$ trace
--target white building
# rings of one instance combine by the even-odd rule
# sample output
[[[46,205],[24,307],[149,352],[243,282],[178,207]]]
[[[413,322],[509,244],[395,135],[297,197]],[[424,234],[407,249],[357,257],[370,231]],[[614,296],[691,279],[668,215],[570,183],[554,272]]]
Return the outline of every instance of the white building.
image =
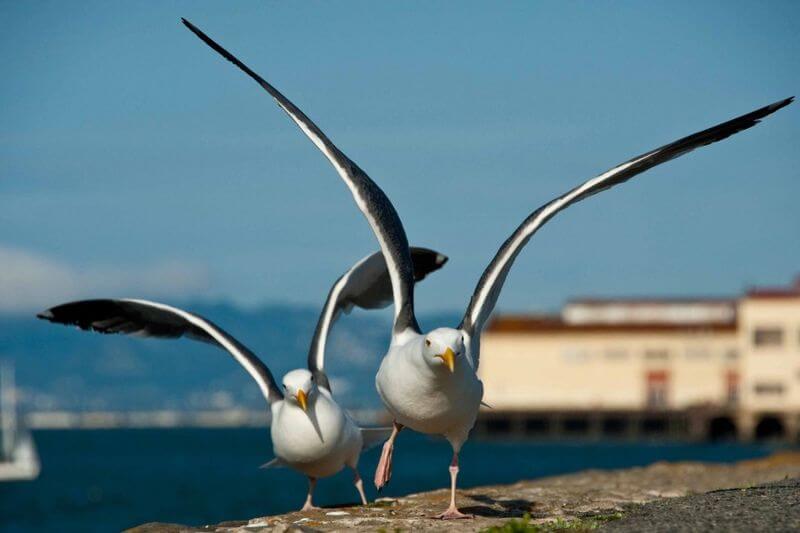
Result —
[[[737,432],[744,437],[773,435],[796,436],[800,419],[800,277],[789,287],[753,289],[736,299],[587,299],[568,302],[558,316],[525,316],[503,315],[496,317],[483,335],[480,375],[485,387],[485,399],[494,409],[485,416],[564,412],[609,413],[709,412],[703,424],[716,424],[717,431]]]

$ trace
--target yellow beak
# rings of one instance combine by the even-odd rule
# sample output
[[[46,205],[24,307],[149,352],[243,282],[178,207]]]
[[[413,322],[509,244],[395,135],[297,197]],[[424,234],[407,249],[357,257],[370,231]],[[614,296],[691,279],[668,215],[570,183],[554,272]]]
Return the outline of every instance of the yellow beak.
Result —
[[[306,393],[302,390],[299,390],[297,393],[296,398],[298,402],[305,413],[307,410],[307,397]]]
[[[455,355],[451,348],[448,347],[444,353],[435,356],[442,359],[451,373],[454,372],[455,359]]]

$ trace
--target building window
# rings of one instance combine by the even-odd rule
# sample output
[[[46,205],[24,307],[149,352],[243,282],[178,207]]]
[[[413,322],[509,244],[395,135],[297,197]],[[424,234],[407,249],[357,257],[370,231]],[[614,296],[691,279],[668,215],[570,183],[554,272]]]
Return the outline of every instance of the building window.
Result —
[[[758,347],[775,346],[779,346],[783,344],[783,330],[779,328],[756,328],[753,332],[753,345]]]
[[[646,374],[646,387],[647,393],[646,402],[648,408],[663,408],[667,406],[668,398],[668,390],[669,374],[665,371],[651,371]]]
[[[726,374],[726,389],[727,403],[730,405],[734,405],[738,403],[739,399],[739,393],[740,377],[738,372],[734,371],[728,371]]]
[[[645,351],[645,359],[650,360],[667,360],[669,355],[667,350],[659,349],[649,349]]]
[[[576,364],[583,363],[587,361],[589,357],[589,353],[586,349],[576,348],[567,348],[562,351],[562,356],[566,362]]]
[[[626,359],[627,355],[627,351],[621,348],[611,348],[605,351],[606,358],[614,360]]]
[[[686,354],[687,358],[692,359],[706,359],[710,357],[710,351],[706,347],[696,346],[691,346],[686,349]]]
[[[784,392],[784,386],[780,383],[771,382],[769,383],[758,383],[754,385],[754,390],[757,395],[782,395]]]

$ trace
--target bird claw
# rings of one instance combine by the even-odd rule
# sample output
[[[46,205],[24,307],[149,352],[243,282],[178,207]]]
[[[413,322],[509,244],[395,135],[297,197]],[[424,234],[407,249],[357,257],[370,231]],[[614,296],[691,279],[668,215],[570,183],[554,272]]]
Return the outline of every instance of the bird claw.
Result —
[[[435,516],[434,518],[443,520],[466,519],[474,519],[474,515],[470,514],[461,513],[457,508],[451,507],[444,512],[440,514]]]
[[[321,508],[307,503],[301,508],[300,512],[317,511],[319,511],[323,509]]]

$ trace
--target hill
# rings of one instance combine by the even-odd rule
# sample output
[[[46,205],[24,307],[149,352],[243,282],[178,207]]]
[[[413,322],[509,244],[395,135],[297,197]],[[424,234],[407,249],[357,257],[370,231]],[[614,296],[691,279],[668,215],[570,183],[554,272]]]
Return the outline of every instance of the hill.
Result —
[[[33,315],[0,315],[0,359],[14,361],[22,409],[83,411],[94,410],[145,410],[164,409],[187,410],[234,408],[262,409],[265,405],[256,385],[241,367],[223,351],[214,347],[184,339],[176,340],[141,339],[81,332],[73,328],[56,326],[36,319]],[[182,303],[181,307],[211,319],[245,344],[265,361],[278,378],[288,370],[305,365],[308,346],[319,312],[311,307],[284,305],[267,305],[254,309],[244,309],[223,303]],[[335,392],[342,403],[350,407],[368,408],[380,405],[374,386],[374,376],[389,339],[389,312],[371,313],[355,311],[352,315],[343,317],[334,329],[329,343],[328,366]],[[459,316],[454,313],[435,317],[456,325]]]

